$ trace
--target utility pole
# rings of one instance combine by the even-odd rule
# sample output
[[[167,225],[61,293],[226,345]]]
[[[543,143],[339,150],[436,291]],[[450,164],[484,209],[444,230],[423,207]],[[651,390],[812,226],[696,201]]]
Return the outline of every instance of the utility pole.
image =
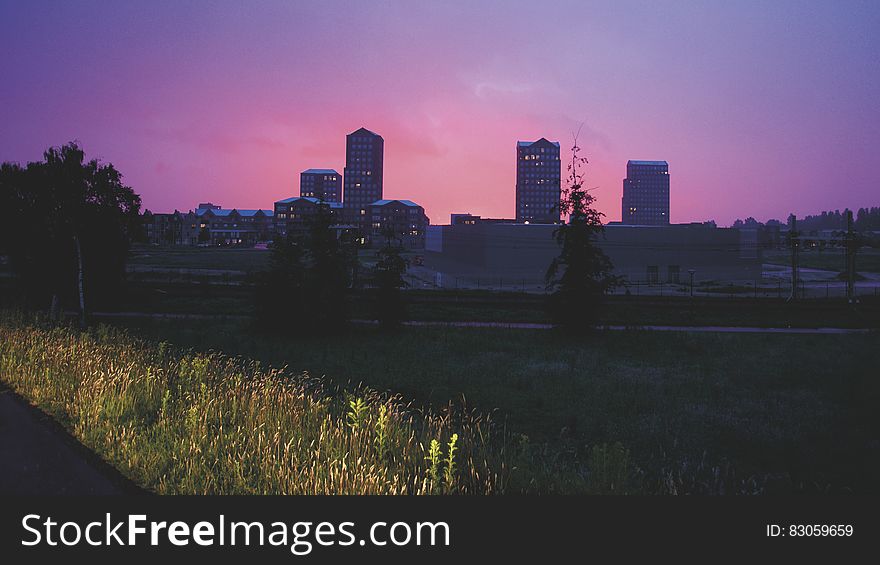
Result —
[[[788,300],[797,300],[799,277],[798,269],[799,269],[798,261],[799,243],[799,235],[797,232],[797,222],[795,214],[789,215],[789,242],[791,249],[791,294]]]
[[[853,231],[853,216],[851,210],[846,210],[846,215],[847,227],[845,248],[846,256],[846,276],[847,284],[846,289],[848,302],[853,304],[855,297],[855,258],[858,242]]]

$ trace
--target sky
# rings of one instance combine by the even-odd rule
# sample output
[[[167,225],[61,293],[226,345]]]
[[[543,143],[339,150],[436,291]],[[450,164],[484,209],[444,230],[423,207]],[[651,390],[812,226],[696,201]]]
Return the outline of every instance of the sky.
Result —
[[[433,224],[449,223],[449,213],[466,212],[494,217],[514,217],[515,142],[543,138],[561,142],[564,160],[578,128],[587,181],[608,221],[619,220],[622,185],[627,159],[669,161],[672,222],[715,220],[722,226],[749,215],[761,220],[839,209],[880,205],[877,165],[880,139],[880,2],[745,1],[430,1],[52,2],[0,0],[0,161],[38,161],[46,148],[77,140],[89,156],[113,163],[153,212],[191,209],[206,200],[227,208],[271,208],[274,201],[299,194],[299,172],[308,168],[344,168],[345,135],[363,126],[385,138],[385,198],[408,198],[423,205]]]

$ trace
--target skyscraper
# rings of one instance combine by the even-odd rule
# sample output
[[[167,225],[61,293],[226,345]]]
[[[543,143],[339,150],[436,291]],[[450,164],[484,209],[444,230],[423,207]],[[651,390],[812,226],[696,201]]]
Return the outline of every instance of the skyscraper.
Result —
[[[516,223],[558,223],[560,218],[560,190],[561,173],[560,146],[558,142],[551,142],[544,138],[533,142],[517,141]]]
[[[670,221],[670,182],[667,161],[651,161],[629,160],[627,164],[627,176],[623,181],[622,212],[622,223],[628,225],[668,225]]]
[[[341,202],[342,198],[342,176],[335,169],[307,169],[300,174],[300,197],[312,197],[327,202]]]
[[[367,221],[366,216],[370,204],[383,198],[383,163],[384,141],[381,136],[364,128],[360,129],[346,136],[346,162],[344,172],[344,190],[343,199],[344,205],[354,217],[363,216],[362,221]]]

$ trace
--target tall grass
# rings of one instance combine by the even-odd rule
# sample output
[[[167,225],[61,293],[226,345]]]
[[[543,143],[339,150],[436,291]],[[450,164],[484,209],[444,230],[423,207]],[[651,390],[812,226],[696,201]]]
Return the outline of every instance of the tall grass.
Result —
[[[0,318],[0,375],[6,383],[64,423],[74,435],[140,485],[161,494],[362,494],[503,493],[509,486],[518,451],[508,447],[502,434],[486,419],[472,413],[431,414],[414,410],[396,397],[383,396],[364,388],[348,392],[326,391],[323,381],[282,368],[263,367],[259,362],[212,353],[200,354],[140,340],[106,325],[86,333],[6,316]]]
[[[872,492],[878,461],[874,450],[877,425],[876,336],[777,337],[769,344],[750,336],[632,334],[599,336],[590,344],[561,342],[544,333],[407,331],[389,340],[364,332],[334,341],[283,341],[202,327],[187,340],[189,329],[160,325],[154,337],[140,337],[106,325],[83,332],[0,311],[0,378],[66,426],[76,437],[141,486],[159,493],[241,493],[439,494],[564,493],[739,494],[769,492]],[[495,420],[446,401],[463,393],[483,411],[499,407],[501,418]],[[419,404],[349,384],[357,378],[378,387],[407,391]],[[329,375],[322,380],[280,365],[285,361]],[[208,348],[217,347],[246,356],[233,358]],[[168,339],[197,349],[185,349],[157,340]]]

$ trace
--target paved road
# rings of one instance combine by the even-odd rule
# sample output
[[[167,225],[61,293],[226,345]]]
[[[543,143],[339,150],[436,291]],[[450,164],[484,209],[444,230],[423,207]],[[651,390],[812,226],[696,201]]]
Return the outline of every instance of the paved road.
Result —
[[[0,384],[0,495],[97,495],[134,494],[144,492],[127,480],[118,472],[81,444],[52,419]]]

